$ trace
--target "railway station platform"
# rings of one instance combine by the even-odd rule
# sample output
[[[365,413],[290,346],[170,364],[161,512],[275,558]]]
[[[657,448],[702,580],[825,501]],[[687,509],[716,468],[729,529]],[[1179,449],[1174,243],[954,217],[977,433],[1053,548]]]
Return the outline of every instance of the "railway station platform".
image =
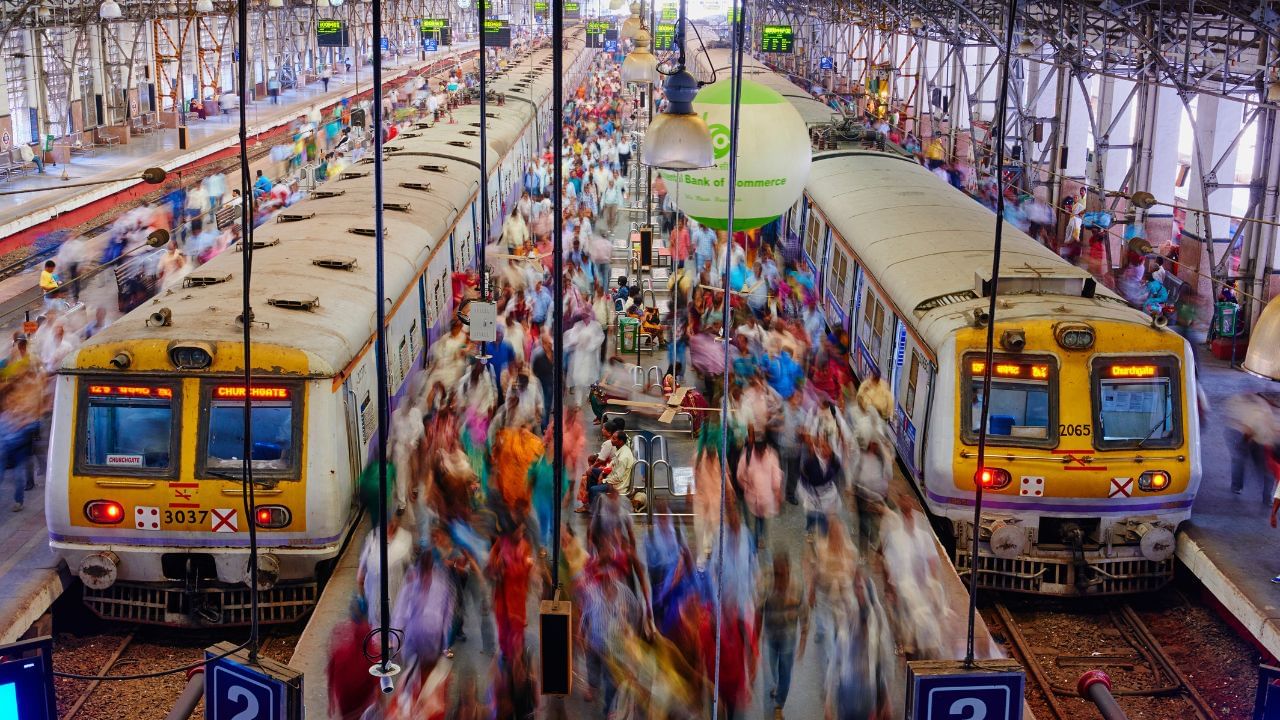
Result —
[[[34,239],[32,234],[75,225],[140,192],[147,193],[156,189],[136,179],[143,169],[156,166],[177,174],[215,158],[234,157],[238,136],[238,113],[191,120],[188,126],[189,147],[180,149],[177,129],[161,129],[128,138],[128,142],[95,147],[88,153],[73,155],[69,163],[46,164],[44,173],[28,172],[0,184],[1,192],[28,191],[20,194],[0,195],[0,256]],[[250,102],[248,116],[250,142],[266,137],[314,109],[326,109],[347,99],[368,97],[371,90],[370,70],[358,68],[350,73],[335,73],[326,92],[319,81],[282,91],[276,104],[264,98]],[[406,77],[443,60],[462,57],[474,51],[474,43],[457,45],[450,51],[431,54],[426,59],[391,63],[384,70],[384,85],[389,88]],[[60,187],[65,184],[96,182],[118,178],[134,178],[92,187]]]
[[[1270,527],[1271,487],[1256,475],[1247,476],[1243,493],[1234,494],[1230,486],[1232,450],[1227,441],[1224,404],[1234,394],[1258,391],[1280,400],[1278,384],[1233,368],[1202,350],[1198,354],[1201,384],[1209,399],[1208,419],[1201,424],[1203,477],[1190,520],[1178,535],[1177,556],[1250,638],[1273,659],[1280,658],[1280,585],[1271,580],[1280,573],[1280,531]]]

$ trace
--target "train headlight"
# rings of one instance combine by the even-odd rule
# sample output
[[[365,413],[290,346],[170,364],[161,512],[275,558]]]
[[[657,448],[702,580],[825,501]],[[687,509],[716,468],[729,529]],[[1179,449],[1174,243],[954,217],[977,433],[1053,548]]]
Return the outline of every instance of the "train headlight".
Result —
[[[1057,327],[1055,333],[1058,344],[1065,349],[1072,350],[1085,350],[1093,346],[1095,339],[1094,331],[1092,327],[1082,324],[1064,324]]]
[[[84,508],[85,517],[91,522],[98,524],[111,525],[122,523],[124,517],[123,506],[117,502],[109,500],[94,500],[87,503]]]
[[[291,512],[285,506],[271,505],[258,505],[255,511],[255,520],[258,527],[269,529],[278,529],[286,527],[291,523]]]
[[[1142,473],[1139,478],[1138,483],[1139,489],[1149,492],[1159,492],[1168,488],[1172,482],[1168,472],[1160,470],[1150,470]]]
[[[976,473],[975,478],[976,484],[985,490],[1000,490],[1010,485],[1012,479],[1011,475],[1007,470],[1000,468],[987,467],[981,469]]]
[[[168,348],[168,353],[171,364],[178,370],[201,370],[209,368],[213,362],[214,348],[211,343],[202,342],[172,343]]]

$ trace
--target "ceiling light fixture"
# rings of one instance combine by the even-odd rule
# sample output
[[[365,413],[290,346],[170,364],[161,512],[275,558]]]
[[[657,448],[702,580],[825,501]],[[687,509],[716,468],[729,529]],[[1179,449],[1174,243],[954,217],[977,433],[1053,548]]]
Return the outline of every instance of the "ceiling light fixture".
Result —
[[[637,32],[644,26],[641,17],[642,5],[638,2],[633,2],[630,6],[631,15],[623,22],[619,32],[620,39],[630,39],[634,40]]]
[[[651,53],[649,47],[652,35],[642,27],[634,34],[634,48],[625,58],[621,68],[621,78],[623,82],[639,84],[655,84],[661,81],[658,71],[658,58]]]
[[[122,8],[116,0],[105,0],[100,7],[100,17],[104,20],[112,20],[122,18]]]
[[[694,111],[693,102],[699,90],[699,83],[687,70],[685,64],[685,29],[687,22],[685,0],[681,0],[675,42],[679,53],[675,70],[667,78],[664,85],[664,94],[668,102],[668,110],[655,116],[645,135],[641,155],[642,164],[669,170],[686,170],[709,167],[715,164],[713,141],[707,123]]]

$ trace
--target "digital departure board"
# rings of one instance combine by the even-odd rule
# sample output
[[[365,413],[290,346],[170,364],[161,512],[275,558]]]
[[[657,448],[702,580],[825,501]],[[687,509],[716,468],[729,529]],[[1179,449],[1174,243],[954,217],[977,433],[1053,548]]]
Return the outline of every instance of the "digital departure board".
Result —
[[[675,5],[666,5],[661,8],[660,19],[666,21],[675,21],[678,16],[678,7]]]
[[[348,45],[347,31],[342,20],[322,19],[316,21],[317,45],[321,47],[344,47]]]
[[[451,45],[451,26],[448,18],[423,18],[420,22],[420,30],[425,49],[427,41],[435,41],[436,45]]]
[[[729,24],[732,25],[740,19],[742,11],[740,8],[731,8],[726,14],[727,19]]]
[[[602,20],[590,20],[587,24],[586,46],[590,48],[603,48],[605,39],[607,34],[611,28],[611,22]]]
[[[486,47],[510,47],[511,43],[511,32],[508,20],[499,20],[485,20],[484,27]]]
[[[581,3],[574,1],[576,2],[564,2],[562,6],[564,19],[569,20],[576,20],[581,18]]]
[[[657,23],[654,34],[655,48],[658,50],[669,50],[673,47],[676,24],[672,23]]]
[[[533,8],[535,14],[543,16],[547,15],[549,8],[548,0],[534,0]]]
[[[762,25],[761,38],[761,52],[772,53],[789,53],[793,52],[794,36],[794,31],[791,25],[767,25]]]

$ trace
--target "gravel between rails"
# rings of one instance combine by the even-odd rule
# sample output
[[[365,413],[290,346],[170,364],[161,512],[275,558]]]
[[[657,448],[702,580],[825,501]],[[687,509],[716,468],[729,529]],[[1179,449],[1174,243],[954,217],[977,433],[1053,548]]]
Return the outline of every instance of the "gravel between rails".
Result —
[[[205,648],[227,637],[241,642],[245,631],[240,628],[231,629],[222,637],[210,631],[188,631],[172,628],[124,625],[91,621],[82,623],[85,627],[57,633],[55,637],[54,665],[56,671],[83,674],[98,674],[132,629],[137,636],[107,674],[132,674],[154,672],[187,665],[203,658]],[[141,680],[104,681],[93,691],[76,715],[74,720],[163,720],[186,685],[186,672]],[[262,655],[283,663],[289,659],[302,630],[302,624],[263,628]],[[55,687],[60,719],[84,691],[90,681],[56,678]],[[202,720],[204,716],[202,702],[191,718]]]
[[[1183,694],[1144,695],[1124,693],[1174,685],[1178,682],[1147,662],[1141,650],[1131,643],[1126,631],[1114,621],[1114,614],[1127,601],[1168,658],[1220,720],[1246,720],[1251,717],[1258,653],[1211,610],[1172,587],[1156,593],[1120,599],[1061,599],[1006,596],[1002,599],[1049,682],[1057,688],[1074,688],[1080,673],[1097,666],[1110,674],[1118,701],[1132,720],[1192,720],[1201,716]],[[1064,718],[1094,720],[1099,716],[1095,706],[1071,693],[1055,693],[1055,703]],[[1038,718],[1051,720],[1056,717],[1037,682],[1028,674],[1027,700]],[[982,609],[998,640],[1018,658],[1005,623],[989,602]]]

